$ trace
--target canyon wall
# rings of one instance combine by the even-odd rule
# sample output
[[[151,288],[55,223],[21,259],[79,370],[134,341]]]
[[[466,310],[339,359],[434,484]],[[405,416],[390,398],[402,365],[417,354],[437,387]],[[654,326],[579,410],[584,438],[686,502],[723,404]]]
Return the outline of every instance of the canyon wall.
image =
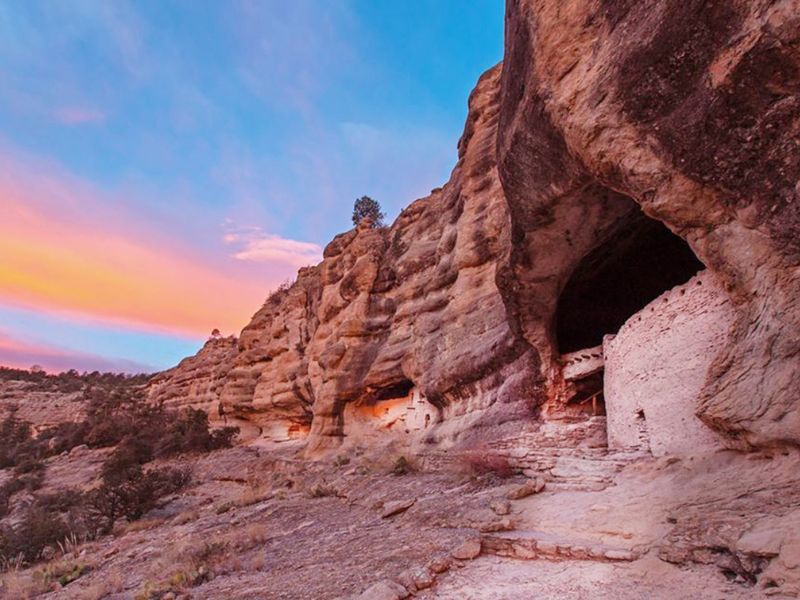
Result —
[[[483,75],[469,101],[469,116],[459,147],[459,159],[448,184],[407,207],[389,228],[374,228],[366,224],[336,237],[325,249],[321,264],[301,270],[294,285],[273,294],[241,333],[236,354],[223,356],[219,367],[188,374],[197,362],[216,362],[204,348],[195,360],[160,377],[150,396],[176,406],[193,401],[190,382],[198,377],[205,383],[192,385],[212,392],[225,411],[254,420],[275,439],[285,439],[311,431],[311,449],[338,445],[352,427],[344,426],[349,404],[361,406],[374,415],[412,395],[425,407],[427,427],[414,430],[414,441],[448,443],[460,434],[520,418],[533,419],[540,400],[538,358],[515,330],[497,285],[497,270],[509,254],[509,216],[497,175],[495,147],[500,66]],[[406,428],[396,428],[399,436],[404,437]]]
[[[800,412],[798,408],[800,341],[800,235],[800,189],[800,3],[796,0],[732,0],[728,2],[610,1],[509,0],[506,17],[506,50],[503,70],[498,146],[499,174],[512,217],[514,246],[511,268],[524,296],[543,298],[545,316],[555,309],[554,291],[574,266],[570,257],[591,251],[584,232],[606,226],[609,218],[597,186],[634,199],[648,216],[658,219],[685,240],[726,289],[737,311],[729,342],[714,359],[698,410],[704,422],[744,444],[763,445],[800,442]],[[547,318],[531,321],[524,335],[533,345],[542,346],[550,331]],[[570,260],[554,260],[548,248],[567,239]]]
[[[719,284],[726,301],[725,343],[715,349],[706,372],[693,374],[699,388],[694,412],[728,444],[741,447],[800,443],[800,305],[800,255],[798,179],[800,172],[800,0],[709,2],[508,0],[504,62],[482,76],[469,100],[469,113],[450,181],[412,204],[387,229],[362,226],[334,238],[319,265],[300,270],[296,283],[273,294],[231,345],[209,347],[157,378],[150,397],[171,405],[196,404],[253,421],[274,440],[309,435],[310,452],[368,439],[370,414],[388,438],[423,444],[467,443],[523,421],[569,418],[581,391],[562,374],[562,355],[598,344],[656,296],[684,282],[705,266]]]

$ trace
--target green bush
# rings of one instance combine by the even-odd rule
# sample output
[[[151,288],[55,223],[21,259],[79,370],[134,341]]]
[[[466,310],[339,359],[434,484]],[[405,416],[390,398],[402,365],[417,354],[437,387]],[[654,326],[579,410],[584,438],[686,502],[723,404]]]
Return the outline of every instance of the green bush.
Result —
[[[188,408],[170,423],[159,437],[154,449],[155,457],[165,457],[188,452],[205,452],[221,448],[230,447],[235,436],[239,430],[235,427],[226,427],[213,431],[209,429],[208,414],[201,410]]]
[[[137,520],[154,508],[162,497],[184,488],[190,478],[190,471],[170,468],[154,469],[145,472],[138,463],[128,463],[119,471],[108,471],[105,475],[102,483],[98,488],[87,494],[86,501],[90,517],[90,521],[97,533],[109,533],[118,519],[124,518],[130,521]]]

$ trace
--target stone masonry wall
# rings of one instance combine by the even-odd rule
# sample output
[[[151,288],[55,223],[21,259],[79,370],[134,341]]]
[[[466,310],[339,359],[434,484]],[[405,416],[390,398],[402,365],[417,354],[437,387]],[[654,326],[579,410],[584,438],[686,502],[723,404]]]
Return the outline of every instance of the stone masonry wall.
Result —
[[[649,445],[653,455],[698,453],[722,447],[721,438],[696,416],[700,396],[713,358],[727,342],[728,332],[734,317],[729,299],[712,273],[703,271],[688,282],[664,293],[628,320],[615,337],[607,336],[604,344],[605,362],[604,392],[608,417],[608,436],[610,449],[618,449]]]

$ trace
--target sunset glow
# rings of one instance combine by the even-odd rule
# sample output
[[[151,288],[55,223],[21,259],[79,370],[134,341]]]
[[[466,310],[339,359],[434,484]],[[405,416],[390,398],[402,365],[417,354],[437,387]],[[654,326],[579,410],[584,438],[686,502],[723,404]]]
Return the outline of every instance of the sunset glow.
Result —
[[[133,3],[123,1],[111,3],[13,3],[0,13],[0,364],[84,369],[155,370],[169,367],[201,346],[213,328],[236,335],[275,287],[295,277],[298,268],[319,262],[326,241],[349,227],[353,199],[367,193],[380,200],[390,219],[404,206],[445,181],[456,159],[456,145],[466,113],[466,98],[478,74],[501,56],[502,11],[491,3],[464,16],[457,5],[341,2],[323,6],[311,2]],[[458,14],[459,29],[445,42],[440,33]],[[420,23],[413,37],[399,24]],[[435,39],[438,51],[436,64],[428,51]]]
[[[0,224],[0,299],[2,303],[50,311],[68,312],[78,318],[91,318],[132,328],[171,332],[196,338],[208,333],[210,325],[233,333],[242,327],[269,289],[293,274],[299,266],[316,262],[322,254],[317,245],[276,238],[270,240],[274,251],[265,257],[269,260],[266,268],[244,263],[236,255],[212,254],[170,238],[157,222],[146,222],[125,204],[103,196],[95,190],[60,176],[25,174],[25,165],[15,164],[13,177],[0,171],[0,195],[5,217]]]

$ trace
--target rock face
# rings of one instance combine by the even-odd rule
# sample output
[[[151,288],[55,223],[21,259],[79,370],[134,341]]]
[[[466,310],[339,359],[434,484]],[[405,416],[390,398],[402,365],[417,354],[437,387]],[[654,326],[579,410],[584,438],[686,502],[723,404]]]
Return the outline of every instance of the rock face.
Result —
[[[150,381],[150,395],[173,408],[181,408],[188,405],[206,410],[213,418],[218,415],[217,407],[219,398],[219,393],[224,383],[237,352],[237,339],[232,336],[227,338],[217,337],[210,338],[198,353],[181,361],[176,367],[159,374]]]
[[[651,301],[706,268],[718,284],[725,313],[704,365],[696,365],[693,391],[680,410],[697,416],[696,435],[738,447],[800,443],[800,305],[800,236],[800,145],[800,1],[669,2],[508,0],[505,61],[482,76],[472,96],[457,163],[447,184],[406,208],[388,229],[364,226],[338,236],[326,247],[322,264],[301,270],[294,285],[272,295],[242,332],[236,347],[208,348],[160,376],[150,393],[155,400],[211,406],[220,401],[225,410],[257,423],[267,437],[282,439],[309,434],[309,451],[365,441],[375,435],[412,444],[468,442],[514,422],[574,417],[603,390],[602,368],[576,378],[568,374],[585,349],[594,349]],[[686,332],[706,326],[702,311],[684,316]],[[665,396],[659,403],[682,402]]]
[[[716,357],[698,409],[700,418],[718,430],[756,445],[800,441],[799,383],[800,325],[798,264],[800,256],[798,180],[800,176],[800,4],[797,0],[724,2],[606,1],[510,0],[507,5],[506,38],[498,144],[499,172],[512,217],[514,248],[511,268],[520,284],[519,305],[545,318],[532,320],[525,337],[537,347],[546,346],[555,295],[577,258],[590,251],[619,213],[619,195],[634,199],[646,214],[662,222],[688,242],[699,259],[719,277],[737,311],[730,342]],[[534,297],[544,306],[527,308],[524,299]]]
[[[257,421],[271,437],[282,439],[311,430],[312,448],[337,444],[348,434],[373,428],[390,436],[441,441],[452,439],[458,433],[515,418],[532,418],[537,402],[538,363],[528,344],[516,333],[497,283],[499,265],[505,264],[510,247],[509,215],[496,172],[495,147],[500,67],[493,68],[482,77],[471,97],[468,122],[459,146],[459,160],[448,184],[405,209],[390,228],[380,229],[362,226],[337,237],[326,247],[321,265],[301,270],[293,286],[273,294],[240,335],[236,357],[222,356],[223,364],[202,387],[216,395],[226,409]],[[194,361],[165,374],[151,396],[162,400],[165,389],[184,390],[168,399],[172,402],[192,402],[192,392],[179,382],[190,381]],[[216,373],[225,373],[221,385]]]

